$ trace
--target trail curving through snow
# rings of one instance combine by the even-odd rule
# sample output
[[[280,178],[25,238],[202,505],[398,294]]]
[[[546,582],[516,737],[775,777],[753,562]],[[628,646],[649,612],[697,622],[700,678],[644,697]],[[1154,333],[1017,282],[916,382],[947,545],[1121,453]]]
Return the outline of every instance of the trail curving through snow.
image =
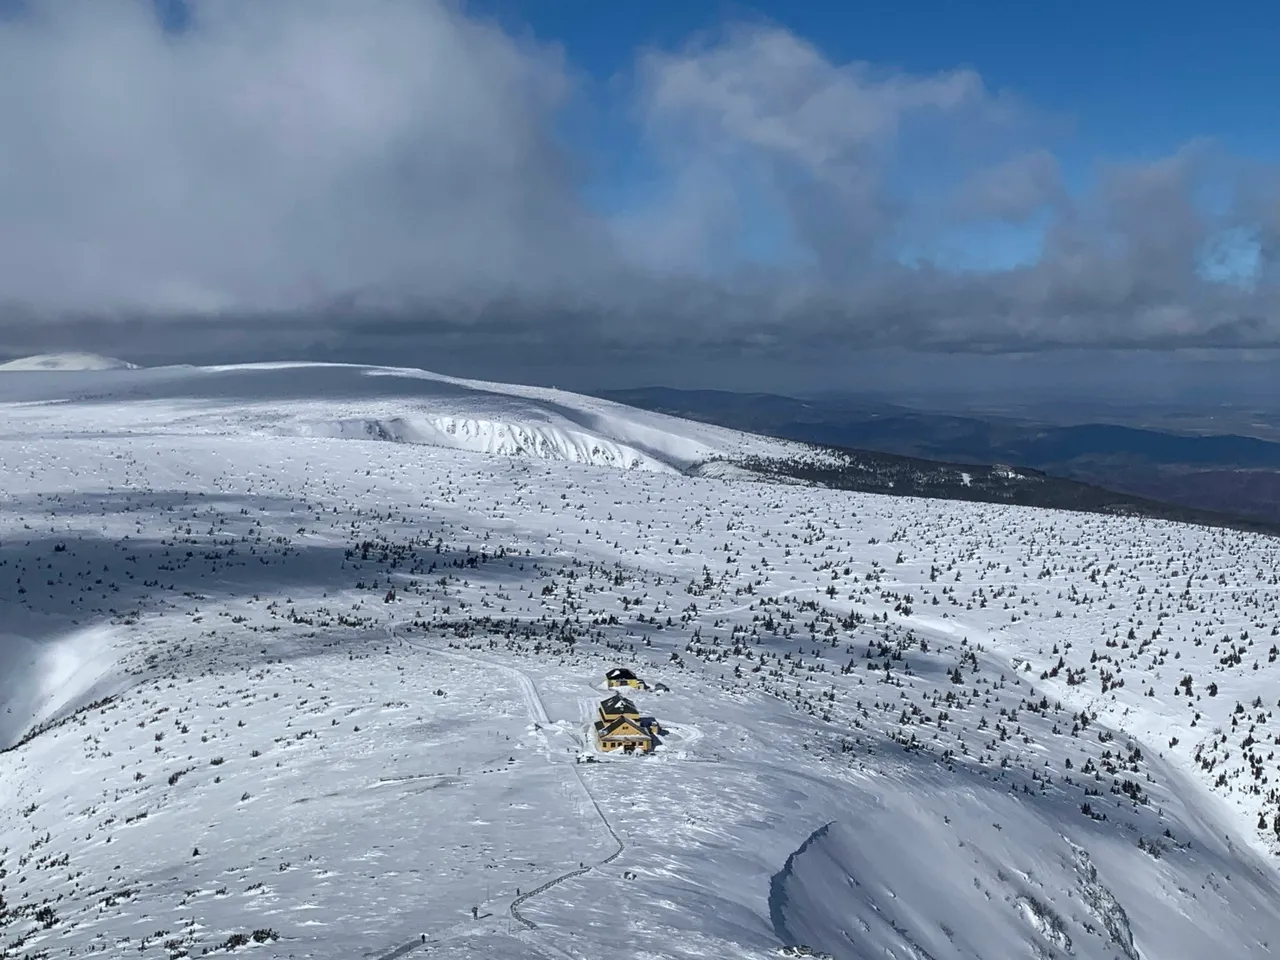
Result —
[[[396,633],[396,628],[410,625],[413,621],[395,621],[386,625],[388,638],[431,654],[501,671],[515,678],[533,723],[545,729],[552,724],[544,702],[532,678],[516,667],[452,650],[426,647]],[[571,766],[573,775],[607,833],[617,845],[616,849],[593,866],[582,866],[554,877],[537,887],[519,894],[509,904],[508,913],[527,932],[538,929],[538,924],[524,915],[519,908],[532,899],[560,884],[611,864],[621,856],[626,848],[583,778],[575,761]],[[444,943],[474,928],[476,921],[465,921],[454,925],[428,939],[410,941],[378,956],[377,960],[397,960],[419,948]],[[550,949],[558,956],[570,956],[552,945],[543,945],[543,949]],[[549,763],[564,763],[555,759],[549,749],[546,755]]]

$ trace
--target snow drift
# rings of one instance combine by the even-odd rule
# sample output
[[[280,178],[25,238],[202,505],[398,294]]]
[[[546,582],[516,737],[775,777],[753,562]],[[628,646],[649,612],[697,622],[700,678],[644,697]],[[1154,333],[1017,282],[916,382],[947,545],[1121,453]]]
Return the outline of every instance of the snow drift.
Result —
[[[111,685],[117,663],[110,627],[94,626],[42,641],[23,634],[0,632],[0,704],[4,704],[4,712],[0,716],[0,750],[9,748],[33,728],[63,716],[115,690]]]
[[[319,421],[302,420],[282,429],[300,436],[377,440],[428,445],[486,454],[516,457],[527,457],[625,469],[644,469],[660,472],[676,472],[670,465],[628,446],[604,437],[551,422],[538,423],[455,416]]]
[[[991,957],[1090,958],[1105,960],[1212,956],[1231,943],[1226,955],[1247,955],[1259,948],[1252,932],[1231,922],[1232,914],[1266,916],[1274,887],[1245,871],[1233,875],[1230,889],[1205,885],[1205,870],[1212,879],[1217,837],[1199,836],[1200,864],[1184,872],[1103,831],[1092,831],[1059,807],[975,783],[970,788],[896,793],[817,829],[789,858],[770,883],[769,910],[775,933],[785,945],[805,945],[842,960],[889,956],[914,960],[978,960]],[[1191,824],[1172,822],[1177,832],[1194,830]]]

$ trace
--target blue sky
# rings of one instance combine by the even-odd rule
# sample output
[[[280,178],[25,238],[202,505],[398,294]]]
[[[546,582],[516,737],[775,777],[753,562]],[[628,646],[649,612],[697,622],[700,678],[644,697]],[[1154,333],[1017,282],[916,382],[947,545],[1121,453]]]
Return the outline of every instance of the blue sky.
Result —
[[[808,0],[727,3],[698,0],[482,0],[469,6],[515,29],[529,28],[537,37],[562,43],[571,61],[600,81],[629,71],[638,47],[671,47],[731,20],[763,19],[785,27],[813,42],[836,62],[865,61],[923,74],[965,66],[975,68],[992,88],[1011,90],[1072,126],[1076,162],[1086,164],[1094,150],[1116,157],[1161,155],[1193,136],[1213,136],[1237,152],[1280,160],[1280,128],[1262,121],[1274,107],[1274,92],[1280,89],[1280,6],[1263,0],[1146,3],[1135,0],[978,0],[894,0],[875,2]]]
[[[1261,162],[1280,162],[1280,125],[1266,121],[1280,86],[1280,5],[1260,0],[1150,4],[1121,0],[1052,0],[1048,3],[1011,0],[896,0],[892,2],[835,2],[768,0],[752,3],[658,0],[607,3],[596,0],[479,0],[467,6],[480,15],[496,18],[509,31],[563,46],[569,62],[588,77],[595,111],[569,131],[597,171],[587,195],[606,211],[649,200],[660,178],[635,130],[608,108],[625,100],[640,49],[677,49],[732,22],[761,22],[785,28],[817,46],[834,63],[863,62],[915,75],[965,68],[976,70],[990,89],[1011,94],[1036,113],[1040,133],[1058,159],[1067,188],[1082,192],[1092,183],[1099,164],[1149,161],[1171,154],[1192,139],[1206,138],[1231,155]],[[1039,254],[1044,220],[1038,222],[970,224],[939,237],[926,249],[905,245],[897,253],[904,263],[925,256],[957,268],[1006,268],[1033,262]],[[1203,268],[1207,276],[1236,278],[1251,271],[1257,253],[1251,239],[1234,230],[1217,238]],[[784,255],[783,225],[757,210],[739,244],[762,260]]]

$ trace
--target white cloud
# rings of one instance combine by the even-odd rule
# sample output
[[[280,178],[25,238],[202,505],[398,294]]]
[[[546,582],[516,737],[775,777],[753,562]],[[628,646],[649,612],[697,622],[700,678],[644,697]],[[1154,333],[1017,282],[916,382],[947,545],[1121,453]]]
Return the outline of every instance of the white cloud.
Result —
[[[642,60],[644,118],[676,171],[715,169],[719,182],[737,184],[754,195],[738,197],[737,208],[767,205],[831,279],[859,268],[894,231],[901,201],[886,186],[905,127],[918,123],[935,130],[958,122],[986,125],[1008,123],[1014,111],[1006,99],[989,94],[978,75],[965,69],[924,76],[878,71],[866,63],[835,64],[811,44],[777,27],[736,27],[714,44],[695,44],[675,53],[651,51]],[[670,216],[687,220],[699,212],[682,197]]]
[[[1048,207],[1059,207],[1068,200],[1057,159],[1043,148],[1028,151],[979,170],[959,188],[955,205],[957,214],[963,218],[982,219],[991,218],[1016,223],[1027,221]]]
[[[597,249],[549,131],[568,84],[557,52],[516,43],[495,27],[470,20],[449,4],[408,0],[195,0],[190,28],[180,35],[165,34],[148,0],[36,2],[30,16],[0,23],[0,222],[0,281],[8,298],[61,308],[296,306],[367,288],[436,294],[512,282],[533,283],[564,268],[563,252]]]

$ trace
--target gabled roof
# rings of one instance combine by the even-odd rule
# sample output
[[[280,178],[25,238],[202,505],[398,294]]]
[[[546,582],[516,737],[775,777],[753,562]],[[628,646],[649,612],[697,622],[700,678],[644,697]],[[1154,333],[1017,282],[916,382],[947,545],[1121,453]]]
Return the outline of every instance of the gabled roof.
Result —
[[[627,668],[621,667],[618,667],[608,670],[605,678],[615,680],[633,680],[637,678],[633,671]]]
[[[620,717],[606,724],[597,722],[596,726],[599,736],[611,738],[622,739],[651,740],[651,736],[631,719],[624,717]]]
[[[638,710],[633,702],[620,694],[614,694],[614,695],[602,701],[600,705],[601,711],[608,714],[629,714],[638,715]]]

